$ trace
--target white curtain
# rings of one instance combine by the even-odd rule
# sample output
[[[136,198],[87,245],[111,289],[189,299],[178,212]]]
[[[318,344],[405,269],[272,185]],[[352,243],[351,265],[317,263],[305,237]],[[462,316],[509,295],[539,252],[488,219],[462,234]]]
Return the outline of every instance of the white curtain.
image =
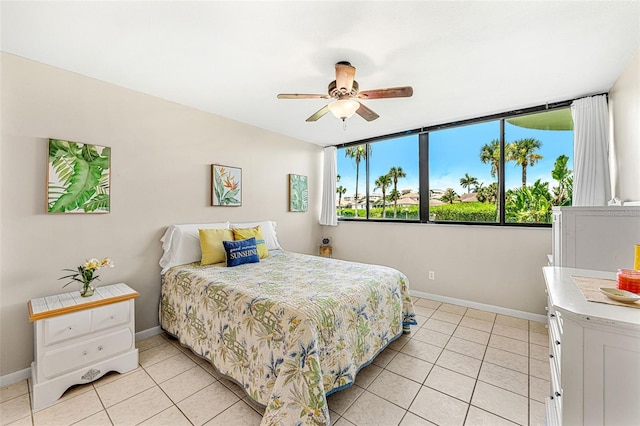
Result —
[[[337,148],[334,146],[324,148],[323,182],[322,203],[321,207],[320,222],[321,225],[326,225],[337,226],[336,197],[337,156]]]
[[[606,206],[611,196],[608,147],[609,149],[609,116],[606,95],[601,95],[579,99],[572,103],[571,108],[574,125],[574,159],[573,206]]]

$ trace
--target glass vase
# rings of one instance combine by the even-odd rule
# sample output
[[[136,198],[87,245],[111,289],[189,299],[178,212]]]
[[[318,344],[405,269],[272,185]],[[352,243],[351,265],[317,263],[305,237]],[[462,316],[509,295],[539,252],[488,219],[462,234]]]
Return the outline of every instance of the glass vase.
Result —
[[[93,295],[95,290],[95,288],[90,284],[92,283],[84,283],[84,284],[81,290],[80,291],[80,295],[83,297],[89,297]]]

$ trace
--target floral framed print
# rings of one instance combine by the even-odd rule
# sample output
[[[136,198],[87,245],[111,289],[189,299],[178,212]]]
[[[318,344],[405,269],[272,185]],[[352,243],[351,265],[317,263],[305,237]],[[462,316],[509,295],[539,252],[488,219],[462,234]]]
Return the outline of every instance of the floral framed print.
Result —
[[[47,213],[110,213],[110,186],[111,152],[109,147],[55,139],[49,139],[48,144],[47,195]]]
[[[293,174],[289,174],[289,212],[306,212],[308,207],[308,181],[307,176]]]
[[[211,206],[242,206],[242,169],[234,167],[212,164],[211,177],[212,175],[211,190]]]

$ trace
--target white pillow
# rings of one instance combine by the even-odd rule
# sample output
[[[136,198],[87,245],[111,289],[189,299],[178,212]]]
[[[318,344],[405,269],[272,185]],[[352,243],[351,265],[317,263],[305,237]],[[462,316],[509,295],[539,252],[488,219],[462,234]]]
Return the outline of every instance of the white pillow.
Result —
[[[201,260],[202,256],[199,235],[199,229],[230,229],[230,222],[225,222],[202,224],[192,224],[170,225],[161,239],[163,246],[163,254],[159,262],[163,273],[173,266],[195,262]]]
[[[260,222],[254,222],[232,223],[230,225],[231,228],[251,228],[256,226],[260,226],[268,250],[282,249],[278,241],[276,233],[276,222],[272,221],[262,221]]]

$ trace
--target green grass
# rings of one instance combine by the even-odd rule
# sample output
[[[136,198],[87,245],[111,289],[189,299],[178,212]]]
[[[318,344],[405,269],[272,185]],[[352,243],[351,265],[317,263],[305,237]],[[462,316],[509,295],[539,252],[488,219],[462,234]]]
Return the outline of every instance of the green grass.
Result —
[[[472,202],[470,203],[456,203],[430,207],[430,214],[435,214],[435,220],[440,221],[488,222],[496,222],[496,205],[491,203]],[[407,207],[398,207],[396,220],[419,220],[419,205]],[[369,219],[382,219],[382,207],[377,207],[370,210]],[[338,210],[339,217],[348,218],[354,218],[354,210],[349,208]],[[385,219],[394,219],[393,212],[393,206],[385,208]],[[366,213],[365,209],[358,209],[358,218],[364,219]]]
[[[456,203],[430,207],[430,214],[435,214],[435,221],[477,222],[496,222],[497,220],[496,205],[492,203],[472,202],[467,203]]]

